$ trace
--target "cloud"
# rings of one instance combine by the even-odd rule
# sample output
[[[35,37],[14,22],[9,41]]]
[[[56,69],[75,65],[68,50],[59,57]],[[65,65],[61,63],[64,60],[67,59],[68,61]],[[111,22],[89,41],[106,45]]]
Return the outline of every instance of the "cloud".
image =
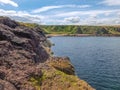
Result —
[[[56,6],[47,6],[37,9],[33,10],[32,13],[38,13],[43,12],[54,9],[65,8],[87,8],[92,6],[89,5],[60,5]]]
[[[76,6],[78,5],[73,5],[73,7],[82,8],[88,8],[92,6],[89,5],[80,5]]]
[[[44,19],[44,16],[38,15],[34,15],[24,11],[18,11],[10,10],[6,10],[0,9],[0,16],[2,16],[13,17],[11,18],[19,21],[28,22],[35,23],[39,23],[40,24],[41,23],[41,19]]]
[[[81,19],[79,24],[82,25],[116,25],[120,24],[119,19],[119,17],[111,17],[113,18],[109,17],[103,17],[91,18],[91,16],[86,17],[88,18],[82,19]]]
[[[47,7],[43,7],[32,11],[34,13],[38,13],[46,11],[53,9],[62,8],[62,6],[45,6]]]
[[[0,16],[5,16],[10,17],[15,20],[24,22],[35,23],[41,24],[58,25],[107,25],[111,24],[112,25],[116,24],[120,24],[119,20],[120,18],[120,11],[119,9],[109,10],[94,10],[80,11],[58,12],[53,12],[48,15],[42,14],[43,15],[39,14],[35,14],[28,12],[24,11],[20,11],[8,10],[0,9]]]
[[[118,12],[117,15],[120,19],[120,12]]]
[[[94,10],[80,11],[62,12],[63,13],[59,12],[59,14],[57,11],[56,15],[54,12],[54,16],[52,13],[52,17],[57,18],[63,20],[61,19],[62,17],[64,22],[60,22],[64,25],[68,24],[73,25],[71,24],[78,25],[112,25],[120,23],[118,22],[120,18],[120,9],[109,10],[109,9],[107,10]]]
[[[76,16],[78,17],[72,17],[64,18],[65,23],[66,22],[75,23],[79,23],[80,21],[80,17]]]
[[[15,7],[18,7],[18,4],[11,0],[0,0],[0,4],[7,4],[11,5]]]
[[[58,13],[53,16],[60,17],[67,17],[71,16],[82,15],[95,16],[96,17],[98,15],[108,13],[115,13],[120,12],[120,10],[118,9],[114,10],[95,10],[81,11],[74,11],[62,13]]]
[[[103,15],[108,16],[112,13],[107,12]]]
[[[119,6],[120,4],[120,0],[105,0],[103,1],[99,4],[104,4],[110,6]]]

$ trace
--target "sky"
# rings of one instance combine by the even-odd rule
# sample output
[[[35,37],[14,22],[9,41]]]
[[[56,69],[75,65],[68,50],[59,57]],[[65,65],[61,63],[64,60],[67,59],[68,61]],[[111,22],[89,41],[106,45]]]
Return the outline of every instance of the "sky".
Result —
[[[18,21],[25,22],[42,24],[43,25],[120,25],[120,0],[0,0],[0,16],[6,16]]]

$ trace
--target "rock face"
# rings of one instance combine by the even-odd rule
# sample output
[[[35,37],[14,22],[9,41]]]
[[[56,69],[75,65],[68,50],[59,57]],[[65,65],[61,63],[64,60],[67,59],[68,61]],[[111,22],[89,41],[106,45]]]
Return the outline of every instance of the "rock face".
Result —
[[[77,78],[74,74],[74,68],[71,64],[69,60],[69,58],[55,57],[51,57],[49,51],[45,48],[48,48],[49,44],[47,47],[47,40],[45,36],[40,29],[36,28],[32,29],[21,25],[17,22],[5,17],[0,17],[0,90],[63,90],[94,90],[93,88],[84,81]]]

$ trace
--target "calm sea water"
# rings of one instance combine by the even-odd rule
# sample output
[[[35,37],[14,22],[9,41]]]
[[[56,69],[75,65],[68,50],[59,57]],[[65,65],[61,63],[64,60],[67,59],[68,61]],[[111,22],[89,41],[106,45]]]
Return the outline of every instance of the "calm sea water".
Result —
[[[76,70],[77,75],[82,79],[86,81],[92,86],[98,90],[120,90],[120,37],[53,37],[49,39],[56,45],[52,47],[53,53],[54,51],[55,56],[69,56],[71,60],[71,61],[74,66]]]

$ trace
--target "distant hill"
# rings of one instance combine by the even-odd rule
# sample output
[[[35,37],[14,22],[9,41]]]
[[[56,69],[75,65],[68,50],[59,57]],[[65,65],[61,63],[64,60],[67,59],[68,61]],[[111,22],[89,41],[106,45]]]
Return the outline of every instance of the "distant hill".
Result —
[[[68,35],[77,34],[83,34],[98,35],[115,35],[119,36],[120,34],[120,26],[88,26],[74,25],[42,25],[27,23],[20,23],[22,24],[29,27],[33,28],[38,27],[42,27],[42,31],[43,29],[44,33],[49,34],[64,34]]]

